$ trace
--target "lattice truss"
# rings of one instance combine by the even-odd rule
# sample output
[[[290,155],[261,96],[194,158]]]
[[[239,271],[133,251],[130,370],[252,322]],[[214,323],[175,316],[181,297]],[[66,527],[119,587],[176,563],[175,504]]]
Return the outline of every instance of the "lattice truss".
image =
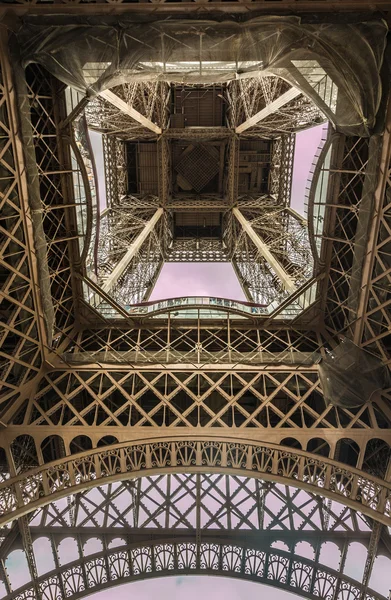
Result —
[[[311,598],[324,598],[333,593],[336,598],[359,599],[364,592],[366,598],[384,598],[384,584],[368,576],[368,564],[373,563],[372,548],[374,538],[381,540],[383,554],[389,558],[389,536],[361,514],[335,502],[328,502],[313,494],[287,486],[242,477],[205,474],[174,474],[145,477],[133,481],[104,485],[69,497],[67,503],[57,501],[30,514],[28,526],[37,579],[33,586],[29,579],[27,566],[20,555],[20,542],[12,528],[6,532],[2,550],[3,589],[5,598],[29,598],[39,593],[46,598],[76,597],[81,593],[90,592],[149,575],[214,572],[236,575],[255,581],[281,586]],[[17,557],[19,573],[13,567],[12,560]]]
[[[222,240],[205,238],[173,239],[171,212],[165,212],[164,216],[150,233],[138,252],[123,272],[121,278],[111,292],[117,302],[128,305],[147,299],[147,295],[156,280],[161,261],[233,261],[243,287],[248,290],[249,299],[265,305],[286,298],[289,293],[283,286],[278,276],[230,210],[229,210],[224,216],[225,228],[222,235]],[[289,209],[275,203],[274,199],[268,197],[240,199],[240,210],[259,238],[291,277],[297,288],[311,278],[314,268],[307,227],[304,220]],[[98,268],[101,284],[112,273],[132,242],[136,243],[141,228],[147,226],[158,206],[159,199],[152,197],[128,197],[122,200],[121,204],[110,209],[103,226],[98,258]]]
[[[385,597],[387,590],[372,591],[370,577],[377,553],[386,553],[386,536],[379,523],[390,524],[389,437],[390,412],[387,391],[353,410],[325,405],[316,366],[294,363],[318,354],[322,345],[344,331],[388,360],[388,287],[389,135],[369,140],[339,137],[330,164],[332,214],[327,217],[323,260],[328,268],[321,297],[326,327],[317,332],[299,327],[231,327],[229,319],[218,324],[135,326],[126,318],[120,327],[86,308],[81,299],[78,238],[73,196],[72,165],[68,142],[72,134],[66,119],[63,88],[38,65],[28,66],[26,77],[15,65],[17,100],[6,49],[2,45],[0,93],[1,236],[2,296],[1,478],[0,493],[2,519],[13,524],[1,530],[0,576],[5,598],[63,598],[153,573],[152,564],[161,572],[224,572],[297,590],[309,597],[359,600]],[[3,563],[11,550],[23,544],[29,568],[25,588],[18,591]],[[361,579],[357,581],[344,574],[349,542],[360,538],[368,549]],[[134,504],[140,507],[137,524],[148,533],[169,523],[171,536],[129,544],[128,532],[136,527]],[[257,533],[261,526],[277,542],[284,538],[285,548],[252,546],[239,537],[239,529]],[[341,548],[341,560],[333,568],[323,564],[317,551],[330,532]],[[100,548],[92,555],[85,548],[84,527],[117,525],[122,534],[100,531]],[[39,570],[36,547],[49,535],[53,559],[48,576]],[[60,559],[64,521],[76,541],[73,561]],[[316,558],[302,558],[290,535],[294,527],[312,547]],[[198,511],[205,537],[183,540],[177,530],[199,526],[191,516]],[[117,239],[107,244],[107,256],[125,251]],[[176,475],[174,471],[195,468],[214,475]],[[228,467],[235,475],[235,485],[216,472]],[[213,497],[213,508],[196,508],[200,498]],[[371,156],[381,158],[381,170],[369,169]],[[167,174],[168,157],[163,149],[160,170]],[[121,478],[140,475],[143,468],[146,478],[120,483]],[[289,491],[275,480],[307,489]],[[375,187],[375,209],[365,204]],[[162,198],[168,199],[168,182],[163,177]],[[170,476],[152,473],[153,469],[173,470]],[[110,547],[111,541],[124,535],[124,544]],[[46,271],[42,267],[42,246],[47,252]],[[187,507],[178,514],[181,497],[186,497]],[[360,271],[363,247],[369,259]],[[113,211],[113,227],[124,227]],[[129,511],[119,510],[122,493]],[[196,432],[204,431],[207,439],[194,440]],[[131,226],[141,227],[129,210]],[[161,216],[158,227],[172,228]],[[267,236],[267,217],[259,226]],[[284,261],[284,247],[274,249]],[[237,183],[232,174],[231,200]],[[119,498],[109,509],[108,498]],[[25,109],[31,102],[31,122]],[[245,474],[260,476],[249,482]],[[150,442],[152,428],[158,441]],[[48,499],[57,501],[42,509]],[[107,228],[103,239],[111,239]]]
[[[193,262],[228,262],[228,254],[227,249],[222,240],[217,239],[197,238],[180,238],[172,241],[165,258],[166,262],[182,262],[186,263]]]
[[[311,330],[300,328],[281,329],[277,330],[252,327],[251,325],[230,327],[228,318],[218,323],[199,323],[197,327],[193,324],[185,326],[172,320],[154,326],[152,322],[144,325],[141,330],[134,326],[112,327],[107,330],[103,319],[93,328],[87,328],[74,337],[72,351],[66,355],[66,361],[72,361],[73,354],[76,360],[85,362],[136,363],[149,363],[153,364],[166,363],[222,363],[259,364],[273,362],[284,364],[301,364],[316,355],[322,343],[322,336]]]
[[[66,174],[60,173],[53,166],[51,170],[49,164],[45,166],[50,159],[54,165],[59,163],[59,158],[55,155],[59,150],[57,145],[59,126],[54,119],[45,96],[45,104],[42,97],[54,92],[45,79],[44,72],[38,66],[29,70],[30,82],[30,95],[34,102],[34,127],[37,132],[44,122],[46,127],[44,134],[37,134],[37,146],[51,144],[46,154],[42,154],[39,164],[40,169],[45,211],[44,227],[47,228],[51,258],[49,268],[52,275],[51,279],[52,293],[55,299],[54,308],[56,316],[57,331],[62,333],[66,337],[71,329],[73,314],[72,306],[73,298],[70,286],[70,271],[68,259],[66,253],[69,240],[69,231],[66,227],[66,215],[72,212],[68,209],[61,210],[59,206],[65,202],[61,196],[63,190],[59,186],[66,178]],[[358,177],[364,178],[366,160],[361,160],[353,175],[349,173],[342,174],[347,180],[355,182],[355,194],[359,198]],[[355,152],[359,158],[358,148],[365,148],[366,141],[352,141],[352,148],[347,150],[347,155],[351,162]],[[191,352],[196,355],[199,351],[192,346]],[[340,271],[336,270],[337,277],[343,279]],[[346,235],[351,241],[351,231],[347,231]],[[349,215],[354,215],[354,210],[348,209]],[[332,306],[332,296],[328,306]],[[348,197],[344,203],[348,206]],[[336,315],[338,307],[338,303],[335,307]],[[346,162],[347,167],[352,163]],[[338,261],[341,256],[339,252]]]
[[[75,219],[72,211],[62,209],[62,204],[68,205],[71,201],[71,192],[68,188],[70,181],[70,160],[69,147],[66,152],[60,142],[60,115],[53,114],[52,105],[46,101],[48,97],[58,97],[58,101],[64,103],[64,86],[60,86],[54,92],[43,70],[38,67],[27,71],[27,92],[30,103],[32,131],[36,156],[34,182],[39,184],[40,206],[43,210],[42,224],[50,260],[48,264],[50,280],[50,291],[54,312],[54,331],[68,332],[71,328],[74,320],[75,305],[71,287],[71,260],[68,253],[68,242],[78,237]],[[75,244],[73,252],[77,252]]]
[[[139,113],[162,128],[167,126],[169,111],[168,103],[170,98],[170,89],[168,84],[164,82],[157,82],[140,81],[132,83],[127,83],[114,87],[111,91]],[[87,105],[85,111],[89,127],[100,132],[125,140],[154,138],[153,133],[139,124],[138,122],[102,97],[97,95]]]
[[[335,172],[330,174],[331,184],[336,191],[334,201],[336,208],[326,225],[324,239],[329,242],[324,248],[324,257],[330,261],[325,308],[325,324],[332,334],[347,332],[353,327],[357,316],[359,287],[363,274],[360,269],[360,262],[363,258],[363,250],[365,250],[366,235],[365,230],[368,226],[368,217],[370,213],[368,203],[374,190],[375,183],[371,177],[368,164],[369,156],[369,140],[362,138],[341,138],[335,145],[330,168]],[[379,140],[377,140],[372,156],[372,161],[377,160]]]
[[[228,123],[234,129],[245,122],[280,98],[284,94],[292,90],[291,85],[281,78],[270,76],[245,78],[230,82],[227,86],[227,97],[229,102]],[[251,136],[274,139],[286,134],[324,122],[325,117],[315,104],[298,91],[296,96],[286,101],[280,106],[271,111],[271,114],[263,116],[262,120],[253,122],[250,131],[246,133]]]
[[[125,441],[133,430],[133,435],[148,435],[152,428],[155,433],[163,426],[174,432],[186,427],[191,438],[193,428],[222,428],[228,433],[232,427],[238,427],[242,435],[249,435],[317,453],[317,447],[322,445],[317,436],[325,435],[330,443],[324,442],[322,453],[353,465],[365,465],[365,469],[380,475],[387,465],[388,447],[374,446],[379,453],[360,454],[360,445],[372,436],[379,440],[388,438],[383,429],[388,423],[380,402],[349,410],[327,405],[323,397],[317,372],[313,369],[294,374],[286,369],[261,373],[253,366],[228,374],[221,370],[185,370],[180,367],[162,370],[151,367],[138,368],[130,374],[125,366],[106,367],[103,373],[91,366],[47,374],[26,408],[19,409],[8,423],[10,439],[30,426],[35,433],[35,442],[28,436],[29,447],[36,448],[32,454],[37,457],[51,439],[46,440],[49,431],[56,431],[65,444],[67,452],[71,442],[72,431],[63,432],[63,427],[86,428],[94,446],[100,441],[102,427],[109,427],[111,434],[119,441]],[[25,451],[18,448],[24,439],[18,440],[13,447],[15,464],[21,463],[18,454],[25,457]],[[340,440],[346,440],[342,454],[338,444]],[[97,359],[105,359],[102,353],[97,355]]]
[[[368,542],[371,524],[365,516],[341,504],[292,487],[256,479],[218,474],[170,474],[143,477],[135,480],[106,485],[76,495],[65,505],[57,501],[38,510],[31,516],[30,525],[33,539],[38,537],[44,528],[51,529],[51,534],[56,535],[56,528],[79,527],[86,537],[91,533],[91,528],[99,528],[102,535],[115,535],[113,528],[119,527],[124,532],[135,535],[145,530],[152,534],[159,530],[215,530],[220,531],[235,530],[249,536],[253,532],[263,531],[262,539],[268,533],[266,544],[270,544],[271,538],[287,542],[288,547],[297,542],[291,536],[295,532],[312,541],[316,546],[327,538],[342,541],[345,534],[360,534]],[[63,531],[58,531],[60,538],[66,536]]]
[[[127,193],[127,181],[125,149],[124,143],[118,138],[114,136],[102,135],[103,145],[103,153],[105,169],[105,181],[107,206],[112,206],[118,203],[123,196]]]
[[[113,293],[113,297],[121,304],[129,304],[147,299],[146,293],[156,280],[161,261],[223,261],[232,260],[240,280],[250,299],[261,304],[266,304],[286,298],[289,294],[278,276],[230,210],[225,212],[222,240],[205,238],[173,239],[171,215],[168,211],[151,232],[138,253],[124,271]],[[269,197],[253,198],[240,198],[240,210],[256,234],[291,277],[297,288],[312,277],[314,266],[306,222],[288,208],[275,204],[275,200]],[[99,252],[99,265],[100,282],[104,281],[104,272],[108,277],[124,255],[132,242],[136,241],[141,227],[146,227],[153,214],[158,208],[158,199],[153,197],[126,197],[117,208],[113,206],[103,224],[104,230]],[[143,280],[137,278],[138,271]]]
[[[169,176],[170,162],[170,152],[168,141],[174,131],[178,137],[178,131],[167,129],[167,107],[171,92],[168,86],[161,89],[160,110],[156,112],[158,83],[138,84],[117,87],[114,92],[131,106],[162,128],[163,132],[158,148],[159,166],[159,202],[163,207],[167,206],[170,190]],[[227,132],[232,131],[244,120],[252,117],[267,106],[272,105],[280,97],[293,89],[283,80],[276,77],[256,77],[229,84],[224,90],[225,100],[229,108],[227,115]],[[232,216],[225,214],[224,221],[228,226],[221,239],[192,238],[174,239],[171,231],[172,213],[168,213],[160,224],[160,231],[164,230],[164,238],[161,244],[164,260],[184,262],[195,261],[229,261],[235,253],[233,246],[236,242],[238,225],[232,226]],[[308,115],[296,103],[292,110],[297,120],[285,115],[286,123],[291,123],[285,131],[277,130],[273,144],[270,173],[270,192],[278,205],[288,206],[290,201],[294,146],[294,136],[286,132],[298,129],[297,116],[301,113],[301,125],[308,124]],[[249,299],[269,303],[276,298],[283,298],[287,295],[281,291],[281,285],[262,257],[254,264],[253,257],[259,258],[258,253],[254,251],[252,242],[245,236],[240,242],[245,248],[238,251],[234,266]],[[113,146],[113,139],[117,139],[117,148],[119,143],[113,130],[105,139],[106,176],[109,206],[121,203],[121,192],[124,188],[124,178],[125,169],[115,161],[119,154]],[[228,145],[227,200],[230,207],[236,203],[238,195],[238,171],[239,147],[237,139],[232,139]],[[122,305],[129,305],[134,299],[145,300],[150,292],[150,286],[141,284],[141,289],[130,291],[126,285],[121,293],[119,284],[114,298]],[[96,98],[87,110],[88,121],[96,126],[99,120],[104,118],[95,105],[105,105],[120,114],[120,110],[101,98]],[[293,239],[297,232],[297,227],[288,216],[276,226],[275,233]],[[111,222],[109,219],[103,226],[111,238],[118,234],[118,246],[126,247],[128,238],[121,239],[120,227],[110,232]],[[106,274],[115,269],[115,260],[103,261],[103,269]],[[301,231],[298,238],[303,244],[301,262],[309,266],[311,262],[303,261],[306,244]],[[150,255],[152,233],[145,245],[144,257]],[[195,159],[190,152],[178,165],[178,170],[185,158],[189,160],[190,172]],[[260,116],[261,122],[280,113],[276,106],[269,117]],[[213,210],[214,200],[208,205],[202,206],[200,210]],[[306,274],[295,278],[303,282],[310,270],[306,268]],[[125,209],[123,230],[127,228],[127,213]],[[262,203],[258,200],[259,213],[264,209]],[[256,137],[267,137],[257,130]],[[149,273],[148,280],[154,281],[153,273]],[[123,112],[121,118],[132,119]],[[301,95],[294,90],[295,100]],[[195,146],[192,152],[199,151],[200,146]],[[135,256],[129,265],[138,262]],[[148,202],[147,198],[140,197],[141,202]],[[121,184],[116,183],[121,172]],[[285,253],[289,252],[289,245],[285,245]],[[293,272],[298,275],[299,264]],[[145,129],[144,133],[148,136],[152,133]],[[122,280],[126,279],[126,266]],[[280,230],[284,221],[285,231]],[[295,262],[297,252],[291,262]],[[144,264],[139,269],[144,272]],[[255,205],[258,199],[252,198]],[[292,230],[288,229],[293,224]]]
[[[11,402],[18,395],[18,390],[38,373],[41,363],[41,347],[38,336],[39,322],[37,311],[37,296],[32,271],[36,268],[35,257],[32,251],[31,241],[26,235],[26,228],[31,226],[31,215],[27,206],[26,181],[22,177],[18,162],[21,157],[21,148],[11,143],[12,136],[15,135],[15,114],[11,111],[14,91],[9,83],[9,73],[2,73],[0,77],[0,119],[1,123],[0,148],[0,238],[1,289],[0,312],[1,325],[0,344],[0,392],[4,397],[3,402]]]
[[[140,232],[147,224],[158,208],[158,200],[155,196],[141,199],[129,197],[120,204],[111,207],[101,223],[102,229],[101,241],[98,251],[98,260],[99,282],[104,285],[106,275],[110,280],[110,275],[117,264],[126,253],[131,244],[135,243]],[[110,289],[110,294],[114,300],[130,305],[144,300],[153,288],[161,268],[166,247],[169,242],[169,228],[163,218],[152,231],[145,242],[134,255],[117,282]]]
[[[292,183],[293,163],[295,144],[295,136],[292,134],[273,139],[270,175],[270,194],[275,197],[280,205],[288,206],[290,204]]]
[[[358,309],[358,319],[355,331],[355,339],[362,342],[363,346],[378,354],[386,364],[390,365],[390,301],[391,279],[390,250],[391,232],[390,219],[391,197],[391,165],[390,142],[390,128],[389,123],[385,132],[382,145],[379,150],[381,166],[383,177],[382,185],[376,190],[374,211],[369,233],[369,241],[370,245],[364,272],[364,276],[368,277],[362,301]]]
[[[242,197],[239,203],[240,210],[258,237],[267,247],[273,255],[291,277],[297,287],[303,284],[313,276],[314,265],[307,227],[304,220],[288,208],[275,204],[274,198],[264,197],[259,199]],[[229,249],[230,255],[244,287],[251,299],[260,304],[277,304],[290,294],[274,270],[272,265],[265,257],[260,249],[243,229],[240,222],[230,213],[227,217],[227,222],[224,241]]]

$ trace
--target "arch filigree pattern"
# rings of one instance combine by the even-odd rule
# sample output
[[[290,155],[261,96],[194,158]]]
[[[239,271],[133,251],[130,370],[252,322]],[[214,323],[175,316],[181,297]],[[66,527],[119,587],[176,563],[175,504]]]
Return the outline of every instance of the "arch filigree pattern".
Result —
[[[364,590],[360,583],[343,575],[339,572],[314,562],[277,549],[266,551],[233,542],[210,538],[206,541],[198,542],[184,540],[180,542],[169,541],[147,542],[141,545],[127,545],[88,556],[57,569],[38,579],[37,586],[42,599],[47,600],[65,597],[75,599],[103,589],[135,580],[172,575],[191,574],[220,575],[241,578],[293,591],[306,598],[346,600],[379,600],[384,597],[369,589]],[[6,596],[3,600],[32,600],[36,598],[35,588],[31,584]]]
[[[356,314],[355,290],[360,287],[358,242],[368,207],[363,201],[375,187],[375,171],[386,188],[375,193],[380,220],[372,234],[376,254],[365,267],[370,284],[360,311],[369,303],[358,337],[388,360],[388,305],[386,280],[390,271],[386,252],[389,235],[389,135],[384,138],[383,166],[372,169],[374,138],[344,137],[332,156],[334,223],[328,223],[324,260],[328,269],[317,305],[322,309],[313,321],[311,314],[287,327],[257,330],[243,323],[233,327],[229,319],[211,327],[189,324],[184,327],[151,322],[143,330],[124,318],[123,326],[108,327],[105,316],[84,305],[77,270],[79,238],[72,187],[72,165],[65,136],[70,124],[66,117],[63,89],[41,66],[28,66],[26,82],[20,66],[8,62],[4,43],[0,87],[0,116],[5,138],[0,144],[0,160],[4,173],[0,196],[7,226],[0,243],[0,262],[4,269],[2,315],[6,332],[0,339],[3,392],[1,465],[8,465],[10,477],[0,484],[0,523],[14,522],[12,528],[0,531],[1,539],[9,531],[25,549],[32,584],[8,594],[9,599],[78,597],[123,581],[176,573],[215,573],[261,581],[325,600],[370,600],[381,597],[367,587],[381,531],[380,523],[391,525],[391,484],[375,476],[389,478],[386,421],[390,416],[388,404],[376,401],[352,411],[325,406],[316,369],[302,359],[320,351],[322,325],[333,336],[350,329]],[[361,584],[319,563],[297,556],[295,545],[286,544],[291,551],[251,544],[263,526],[259,522],[250,535],[232,526],[236,513],[219,514],[220,538],[211,528],[199,538],[190,527],[181,533],[170,531],[170,522],[165,514],[168,533],[160,530],[146,542],[141,539],[91,555],[80,553],[79,559],[38,578],[32,547],[37,538],[28,519],[38,507],[52,508],[52,501],[109,483],[191,471],[198,474],[222,472],[255,478],[259,484],[272,481],[291,485],[319,500],[318,513],[325,539],[334,526],[332,500],[346,505],[346,518],[338,517],[346,537],[366,539],[367,561]],[[238,192],[236,161],[241,150],[236,140],[229,149],[228,196],[234,202]],[[217,366],[225,375],[172,375],[171,364]],[[164,141],[160,148],[160,202],[168,201],[169,154]],[[48,261],[35,259],[31,209],[46,241]],[[289,195],[293,145],[280,169],[281,198]],[[375,521],[372,529],[346,528],[354,508]],[[49,310],[43,310],[37,290],[45,285],[39,269],[47,269]],[[133,426],[160,437],[141,442]],[[298,515],[305,521],[306,510],[300,506],[290,512],[291,524]],[[227,373],[236,362],[246,368],[246,375]],[[253,440],[262,435],[289,448]],[[238,427],[247,427],[250,440],[238,437]],[[44,317],[55,326],[52,346],[50,325],[47,334]],[[115,424],[114,439],[108,439],[106,426]],[[156,511],[146,519],[157,524],[162,516]],[[201,426],[217,427],[214,433],[201,433]],[[270,363],[288,367],[273,374]],[[218,497],[221,490],[215,484],[209,490]],[[25,138],[23,145],[17,130],[20,124]],[[284,434],[268,437],[277,427]],[[0,579],[7,579],[0,560]],[[130,372],[128,361],[141,368]],[[41,353],[47,364],[41,373]],[[354,469],[356,463],[371,474]],[[104,447],[92,448],[105,438]],[[283,513],[278,512],[276,519],[283,523]],[[147,374],[145,363],[156,373]]]
[[[342,500],[349,506],[387,525],[391,525],[391,484],[355,469],[347,468],[340,463],[322,458],[317,459],[307,453],[270,444],[259,444],[243,440],[221,441],[210,439],[191,441],[178,439],[145,443],[135,443],[119,444],[86,452],[39,467],[0,484],[1,505],[2,515],[0,523],[8,522],[56,499],[101,483],[135,477],[156,472],[194,471],[213,472],[224,470],[233,473],[248,475],[295,485],[311,491],[321,490],[323,496]]]

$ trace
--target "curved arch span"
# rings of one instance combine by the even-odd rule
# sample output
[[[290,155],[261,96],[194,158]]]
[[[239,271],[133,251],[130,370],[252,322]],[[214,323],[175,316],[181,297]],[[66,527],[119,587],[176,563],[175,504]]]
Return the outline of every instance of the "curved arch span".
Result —
[[[372,600],[386,600],[383,596],[374,591],[364,587],[361,583],[337,571],[313,561],[288,552],[272,548],[262,549],[229,539],[225,540],[215,536],[203,541],[197,542],[193,539],[183,539],[179,542],[171,539],[148,541],[141,544],[125,545],[87,556],[79,560],[64,565],[38,578],[34,585],[30,583],[4,597],[3,600],[13,600],[17,598],[33,598],[38,586],[44,600],[63,597],[74,600],[105,589],[128,582],[172,575],[216,575],[233,577],[265,584],[292,592],[312,600],[326,600],[330,598],[337,600],[360,600],[361,597]]]
[[[391,484],[375,476],[331,460],[292,448],[227,436],[224,440],[210,437],[201,437],[193,441],[175,436],[166,439],[158,438],[147,441],[133,441],[95,449],[61,459],[33,469],[0,484],[1,511],[0,526],[16,518],[24,515],[55,500],[101,484],[158,473],[181,472],[222,472],[259,478],[305,489],[340,502],[386,525],[391,526]]]

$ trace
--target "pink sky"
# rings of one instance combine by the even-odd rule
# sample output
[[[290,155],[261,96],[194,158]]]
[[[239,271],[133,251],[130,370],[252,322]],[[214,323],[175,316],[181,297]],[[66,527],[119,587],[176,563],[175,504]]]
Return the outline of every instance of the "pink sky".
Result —
[[[233,269],[231,263],[165,263],[163,267],[159,278],[151,295],[150,300],[164,299],[166,298],[184,296],[213,296],[239,300],[246,300],[245,296]]]
[[[323,124],[307,130],[302,131],[296,134],[296,141],[294,158],[291,199],[291,207],[304,216],[304,202],[305,190],[311,165],[316,151],[319,145],[322,136]]]
[[[170,522],[177,524],[182,531],[195,526],[197,519],[203,524],[206,515],[208,521],[212,513],[218,515],[216,523],[207,525],[208,529],[224,525],[227,514],[229,498],[235,498],[235,502],[239,502],[237,509],[247,515],[249,528],[259,527],[259,516],[254,507],[254,479],[247,480],[245,493],[235,478],[229,478],[229,482],[214,475],[207,479],[216,483],[216,488],[210,493],[203,494],[197,518],[195,513],[193,488],[195,475],[191,482],[186,475],[176,475],[172,486],[168,486],[168,476],[156,476],[151,479],[159,480],[158,487],[154,488],[149,477],[140,479],[141,508],[138,512],[139,526],[146,534],[160,524],[165,523],[167,507],[166,498],[171,497],[175,510],[170,511]],[[288,600],[287,591],[261,584],[218,576],[173,575],[173,576],[134,582],[90,594],[94,600],[129,600],[200,600],[263,600]],[[93,488],[86,492],[77,517],[77,524],[90,527],[94,522],[97,527],[105,521],[108,527],[119,525],[118,516],[122,514],[121,523],[132,527],[134,523],[133,490],[118,483]],[[278,551],[288,552],[290,548],[277,536],[282,524],[273,521],[272,514],[280,515],[281,523],[286,522],[287,530],[294,529],[285,502],[286,488],[278,483],[265,497],[263,527],[276,533],[276,539],[270,546]],[[357,581],[362,581],[367,557],[367,550],[361,539],[349,543],[343,566],[343,573]],[[16,548],[8,555],[5,561],[8,577],[14,590],[30,582],[31,578],[26,556],[22,549]],[[56,568],[50,539],[44,534],[32,543],[38,575],[43,576]],[[386,597],[390,586],[389,576],[391,561],[389,557],[380,554],[375,559],[369,586]],[[68,565],[79,559],[80,547],[72,532],[67,533],[64,528],[65,536],[57,546],[58,558],[61,565]],[[49,527],[59,525],[55,515],[61,515],[66,523],[71,510],[65,497],[54,501],[51,514],[44,517],[38,510],[31,522],[33,527],[39,526],[43,517]],[[319,559],[320,564],[338,570],[341,563],[341,549],[330,540],[322,544]],[[92,534],[82,542],[84,556],[94,555],[104,550],[103,541]],[[312,512],[311,505],[314,501],[309,492],[302,490],[296,496],[294,488],[290,488],[290,494],[295,505],[302,510],[304,505]],[[316,549],[306,540],[295,545],[296,555],[313,561]],[[122,548],[124,541],[122,528],[118,526],[115,530],[118,534],[108,545],[109,549]],[[321,527],[322,518],[320,508],[304,528]],[[342,514],[343,505],[334,499],[330,505],[331,516]],[[361,514],[357,512],[357,527],[364,532],[370,529]],[[113,494],[114,509],[108,508],[106,501],[108,494]],[[6,596],[7,590],[0,580],[0,597]],[[182,524],[180,514],[188,515]],[[89,507],[94,511],[88,520]],[[297,523],[303,521],[299,513]],[[350,529],[349,518],[345,523]],[[203,490],[210,489],[202,485]],[[263,535],[263,528],[258,534]]]
[[[268,586],[253,582],[220,577],[206,576],[182,576],[178,577],[167,577],[155,580],[141,581],[128,584],[118,587],[114,590],[103,591],[92,596],[93,600],[112,600],[115,596],[115,600],[201,600],[246,600],[291,600],[299,597],[294,594]]]

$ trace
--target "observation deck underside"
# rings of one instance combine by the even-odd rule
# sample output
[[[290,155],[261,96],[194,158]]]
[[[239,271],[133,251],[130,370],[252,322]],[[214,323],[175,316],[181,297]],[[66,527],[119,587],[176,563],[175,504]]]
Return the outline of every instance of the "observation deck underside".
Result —
[[[183,573],[227,575],[273,585],[315,600],[384,600],[389,594],[384,574],[391,566],[391,386],[388,372],[391,364],[391,116],[388,24],[391,2],[335,2],[332,11],[327,2],[114,2],[0,2],[0,597],[8,600],[75,599],[127,581]],[[164,263],[231,263],[246,299],[192,296],[149,300]],[[296,134],[317,125],[322,129],[300,212],[290,205]]]

